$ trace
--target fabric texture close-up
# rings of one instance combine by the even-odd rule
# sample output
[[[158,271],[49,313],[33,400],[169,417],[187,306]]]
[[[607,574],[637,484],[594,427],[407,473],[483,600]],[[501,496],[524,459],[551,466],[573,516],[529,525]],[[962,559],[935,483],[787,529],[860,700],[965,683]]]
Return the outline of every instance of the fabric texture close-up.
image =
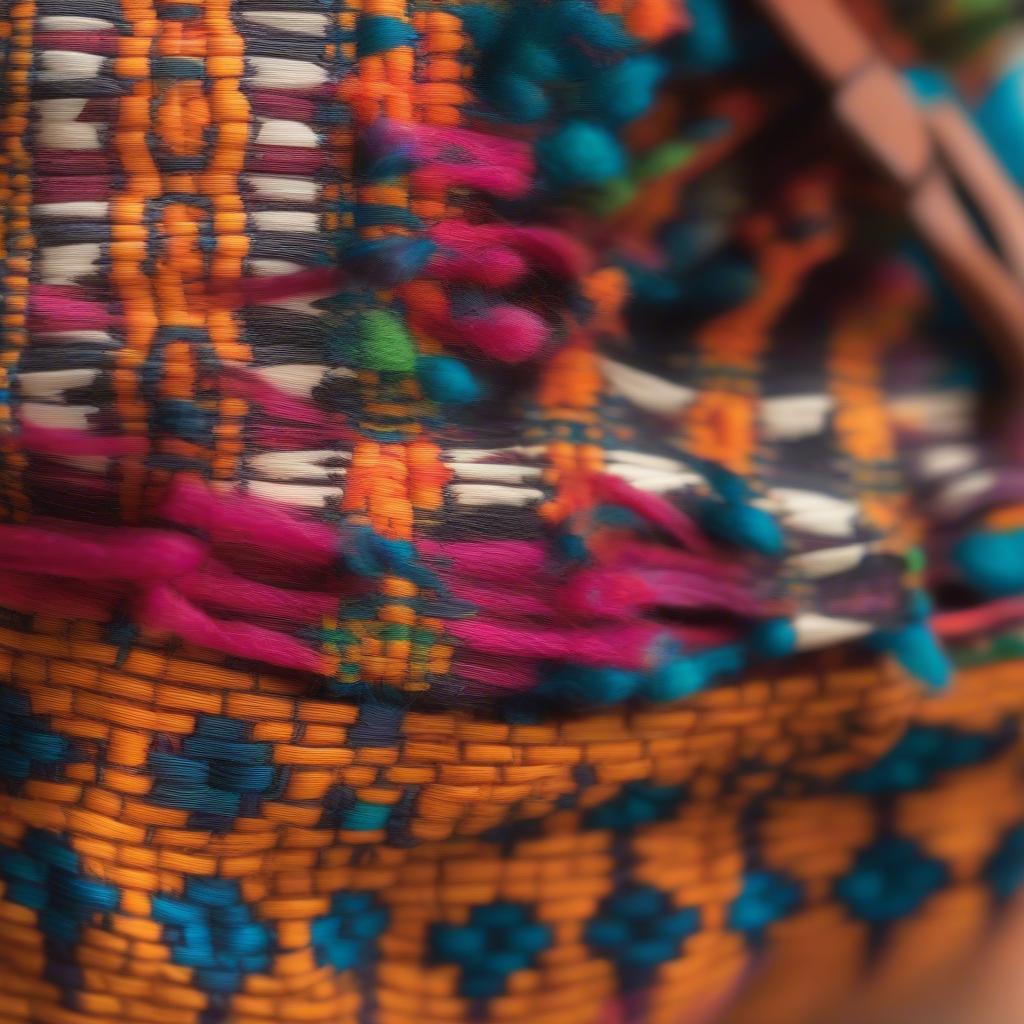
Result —
[[[1024,9],[1000,0],[0,0],[0,1024],[827,1024],[856,997],[884,1007],[960,967],[1004,920],[1024,876]]]

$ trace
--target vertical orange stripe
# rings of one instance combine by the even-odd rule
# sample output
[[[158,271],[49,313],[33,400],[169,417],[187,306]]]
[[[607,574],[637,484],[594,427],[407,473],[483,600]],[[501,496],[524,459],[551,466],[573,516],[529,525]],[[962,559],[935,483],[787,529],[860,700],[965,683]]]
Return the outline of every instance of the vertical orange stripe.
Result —
[[[32,196],[32,159],[27,147],[30,101],[30,77],[33,58],[33,25],[36,12],[33,0],[25,0],[12,5],[7,30],[10,34],[5,81],[6,95],[0,152],[0,202],[2,206],[0,248],[4,258],[3,354],[0,358],[0,388],[8,389],[10,385],[9,370],[15,365],[28,342],[27,319],[29,292],[29,275],[34,244],[30,219]],[[23,519],[28,515],[28,503],[20,480],[27,461],[8,430],[1,431],[0,450],[3,455],[3,490],[7,501],[0,515]],[[0,406],[0,425],[12,426],[12,404],[8,402]]]
[[[239,176],[243,168],[252,118],[249,105],[241,89],[242,61],[235,66],[224,68],[210,88],[209,97],[212,119],[217,128],[210,164],[201,182],[203,191],[213,204],[213,224],[217,241],[212,260],[212,275],[214,282],[240,279],[249,245],[246,229],[246,217],[239,189]],[[219,403],[219,422],[214,443],[212,470],[215,479],[235,479],[238,474],[238,465],[242,452],[242,432],[248,407],[240,400],[222,396]],[[244,43],[231,18],[232,0],[207,0],[205,13],[208,53],[242,55]],[[234,313],[224,310],[210,310],[206,322],[212,346],[220,360],[247,361],[252,357],[249,348],[240,339],[239,323]]]
[[[851,458],[851,482],[856,489],[864,519],[890,534],[890,539],[897,541],[892,531],[899,531],[899,545],[918,543],[917,531],[911,532],[912,518],[907,515],[907,497],[892,473],[898,454],[881,384],[886,351],[897,341],[907,336],[916,309],[905,295],[891,294],[876,297],[863,309],[847,315],[830,339],[829,382],[835,404],[834,421],[838,444]]]
[[[712,319],[697,333],[699,379],[705,385],[696,401],[683,414],[682,421],[690,453],[719,464],[736,473],[748,477],[753,473],[758,443],[757,429],[758,371],[772,325],[792,301],[809,271],[834,253],[839,240],[833,231],[795,242],[772,238],[764,239],[758,261],[760,288],[748,301]]]
[[[147,256],[147,232],[144,221],[145,201],[160,194],[160,176],[147,147],[151,126],[150,111],[153,93],[148,56],[158,26],[155,9],[150,0],[124,0],[122,7],[130,32],[119,37],[119,52],[115,62],[115,74],[134,81],[131,92],[120,100],[118,121],[112,140],[121,160],[124,177],[124,190],[110,199],[111,230],[111,278],[124,307],[124,344],[117,354],[112,379],[124,434],[146,435],[148,428],[148,411],[139,387],[139,370],[147,358],[159,325],[155,293],[143,266]],[[128,524],[139,520],[146,477],[144,467],[126,460],[122,467],[121,499],[123,520]]]

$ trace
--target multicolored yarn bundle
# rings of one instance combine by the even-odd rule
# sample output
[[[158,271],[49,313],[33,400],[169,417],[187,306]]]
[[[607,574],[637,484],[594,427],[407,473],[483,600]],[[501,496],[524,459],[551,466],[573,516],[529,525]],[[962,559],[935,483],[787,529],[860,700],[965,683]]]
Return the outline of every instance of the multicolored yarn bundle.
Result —
[[[14,0],[0,18],[0,231],[3,389],[0,486],[0,1024],[342,1024],[810,1022],[869,974],[889,993],[957,960],[1023,882],[1024,481],[1013,387],[998,425],[983,422],[1003,384],[1024,384],[1024,114],[1012,4],[866,0],[536,0],[450,5],[440,0]]]

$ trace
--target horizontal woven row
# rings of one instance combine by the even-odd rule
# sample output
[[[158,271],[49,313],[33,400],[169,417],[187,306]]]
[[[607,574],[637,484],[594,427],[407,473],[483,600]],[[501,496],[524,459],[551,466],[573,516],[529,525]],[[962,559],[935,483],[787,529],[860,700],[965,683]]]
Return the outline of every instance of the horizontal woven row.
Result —
[[[773,797],[752,816],[745,797],[691,802],[623,839],[604,829],[578,832],[557,815],[543,828],[550,836],[495,843],[463,841],[355,856],[351,849],[280,849],[237,880],[182,871],[203,866],[183,860],[173,872],[116,868],[95,839],[73,832],[69,847],[78,852],[74,891],[42,883],[43,894],[69,912],[101,888],[116,893],[115,909],[88,913],[76,932],[76,986],[60,998],[47,908],[37,909],[22,865],[0,855],[1,1020],[66,1024],[116,1020],[198,1024],[210,1007],[221,1006],[232,1024],[291,1020],[354,1021],[371,1006],[382,1020],[464,1020],[476,998],[465,966],[474,942],[489,943],[493,971],[484,1020],[590,1020],[624,977],[646,981],[651,1019],[667,1022],[686,1005],[729,989],[750,961],[752,939],[765,933],[785,963],[824,946],[832,950],[813,986],[785,986],[759,1006],[767,1014],[837,992],[864,963],[882,925],[897,957],[913,956],[918,969],[959,949],[981,928],[1003,890],[998,857],[1024,816],[1024,806],[1015,781],[1021,766],[1017,754],[1007,754],[943,776],[929,790],[898,797],[886,816],[869,797]],[[895,912],[859,902],[849,878],[870,868],[883,883],[900,866],[893,849],[916,870],[935,864],[937,884],[910,885],[910,905]],[[57,845],[56,834],[8,817],[3,832],[4,848],[40,850],[43,861]],[[210,934],[220,974],[179,951],[179,936]],[[634,945],[654,922],[679,921],[682,927],[660,944]],[[150,850],[107,840],[125,861],[161,859],[158,837]],[[235,990],[223,995],[225,964],[248,969]],[[795,895],[779,905],[749,895],[767,889]],[[488,920],[502,930],[487,938]]]
[[[704,694],[673,709],[587,715],[531,724],[507,724],[464,715],[414,711],[383,703],[347,704],[304,698],[305,681],[246,673],[215,664],[136,649],[119,662],[117,649],[89,637],[88,626],[49,635],[0,630],[7,651],[4,711],[14,727],[57,738],[61,755],[36,779],[29,766],[42,763],[39,751],[25,750],[21,779],[13,761],[7,773],[25,786],[15,801],[43,827],[60,828],[80,814],[75,830],[137,844],[154,835],[190,851],[265,849],[275,834],[289,833],[298,844],[403,842],[482,832],[513,819],[544,815],[569,798],[597,805],[630,781],[689,786],[697,796],[735,789],[752,794],[773,787],[782,778],[807,784],[833,779],[867,764],[892,745],[922,695],[889,667],[810,663],[799,674],[767,676]],[[219,840],[217,834],[234,823],[247,834]],[[997,703],[984,712],[997,720]]]

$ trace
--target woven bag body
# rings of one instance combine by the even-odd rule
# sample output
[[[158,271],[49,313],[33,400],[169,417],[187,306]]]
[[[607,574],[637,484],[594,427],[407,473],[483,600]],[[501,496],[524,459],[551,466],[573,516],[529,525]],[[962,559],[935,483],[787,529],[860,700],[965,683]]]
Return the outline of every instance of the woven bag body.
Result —
[[[424,0],[15,0],[0,12],[0,429],[0,1024],[688,1024],[811,1024],[869,978],[881,1003],[959,963],[1024,880],[1024,793],[1020,752],[1024,496],[1012,415],[984,423],[1024,364],[1024,219],[1002,99],[1015,78],[989,55],[965,72],[944,41],[1008,36],[1005,11],[961,18],[954,5],[741,3],[561,0],[459,5]],[[989,106],[917,70],[952,63]]]

